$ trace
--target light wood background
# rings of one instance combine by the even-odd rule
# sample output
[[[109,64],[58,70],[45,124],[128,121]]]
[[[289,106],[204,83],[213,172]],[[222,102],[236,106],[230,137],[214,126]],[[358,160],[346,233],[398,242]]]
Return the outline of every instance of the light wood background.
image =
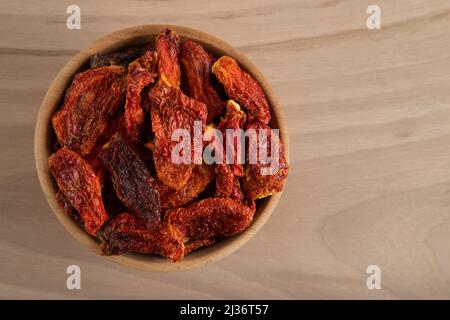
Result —
[[[248,1],[83,1],[14,1],[0,0],[0,144],[0,298],[230,298],[361,298],[376,299],[415,298],[450,298],[450,2],[446,0],[315,0],[293,1],[258,0]],[[245,246],[229,257],[205,268],[178,273],[147,273],[120,266],[94,254],[74,240],[57,221],[42,195],[36,175],[33,156],[34,123],[41,100],[54,76],[73,54],[94,40],[110,32],[130,26],[151,23],[179,24],[206,31],[234,45],[251,59],[271,82],[285,111],[291,140],[291,170],[284,194],[274,214],[263,229]],[[382,12],[382,30],[369,31],[366,27],[366,7],[371,4],[380,5]],[[66,290],[66,267],[72,264],[80,265],[82,272],[82,290]],[[82,9],[82,30],[66,29],[66,6],[77,3]],[[382,290],[368,290],[366,268],[374,263],[382,268]]]

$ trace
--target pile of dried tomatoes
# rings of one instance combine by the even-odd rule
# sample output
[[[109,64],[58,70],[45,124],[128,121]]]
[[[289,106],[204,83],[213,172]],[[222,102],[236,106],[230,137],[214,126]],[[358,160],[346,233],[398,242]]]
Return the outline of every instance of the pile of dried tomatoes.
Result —
[[[53,115],[52,122],[56,137],[54,152],[49,159],[49,168],[59,188],[56,198],[64,211],[83,226],[86,232],[100,240],[101,254],[116,255],[127,252],[150,253],[165,256],[171,261],[178,261],[194,250],[214,243],[217,238],[231,236],[244,230],[250,225],[256,210],[256,200],[281,191],[286,180],[288,168],[281,145],[279,170],[273,175],[261,175],[262,163],[240,164],[173,163],[171,153],[175,143],[171,138],[173,128],[182,128],[192,132],[194,121],[200,121],[203,131],[213,126],[219,130],[252,128],[270,131],[270,106],[259,83],[241,68],[233,58],[224,55],[217,59],[196,42],[187,40],[182,43],[175,32],[165,28],[151,44],[126,49],[115,53],[94,55],[91,59],[90,68],[75,75],[59,110]]]

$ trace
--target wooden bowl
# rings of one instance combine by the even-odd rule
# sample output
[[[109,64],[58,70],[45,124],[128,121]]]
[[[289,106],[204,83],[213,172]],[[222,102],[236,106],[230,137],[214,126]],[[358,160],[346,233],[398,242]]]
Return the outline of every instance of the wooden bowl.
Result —
[[[154,41],[155,37],[163,28],[168,27],[173,30],[179,35],[181,40],[190,39],[198,42],[217,57],[227,55],[236,59],[242,68],[255,77],[259,82],[264,90],[272,108],[271,113],[272,117],[271,128],[280,128],[280,135],[285,148],[286,158],[289,164],[289,143],[287,129],[281,108],[269,83],[256,67],[242,54],[230,45],[219,39],[206,33],[189,28],[172,25],[143,25],[122,30],[112,33],[98,40],[74,56],[61,70],[51,84],[41,105],[37,119],[35,133],[35,158],[39,180],[45,196],[57,218],[71,235],[84,245],[99,253],[99,245],[97,240],[88,235],[79,225],[64,213],[57,203],[56,199],[57,187],[49,171],[47,162],[52,150],[52,142],[55,136],[51,123],[51,117],[60,106],[63,100],[65,92],[72,80],[75,74],[88,65],[90,57],[96,53],[103,53],[112,52],[129,46],[142,44]],[[209,264],[229,255],[243,245],[258,232],[273,212],[282,194],[278,194],[258,201],[254,221],[245,231],[232,237],[222,239],[212,246],[201,249],[188,255],[180,262],[172,263],[162,257],[154,255],[126,254],[119,256],[110,256],[106,258],[130,267],[148,271],[171,271],[184,270]]]

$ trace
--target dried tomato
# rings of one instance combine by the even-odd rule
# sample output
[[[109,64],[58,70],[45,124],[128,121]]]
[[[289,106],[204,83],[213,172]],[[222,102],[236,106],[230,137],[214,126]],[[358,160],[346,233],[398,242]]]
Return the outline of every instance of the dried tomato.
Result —
[[[184,187],[176,191],[171,189],[163,184],[159,183],[158,189],[160,193],[161,205],[162,209],[166,209],[175,208],[182,206],[188,203],[194,199],[213,181],[214,177],[214,171],[213,167],[205,164],[200,165],[196,165],[193,170],[191,175]]]
[[[243,179],[235,177],[234,181],[233,186],[232,192],[230,197],[235,200],[239,201],[243,201],[244,199],[244,195],[241,186],[241,180]]]
[[[104,186],[104,182],[106,173],[103,165],[99,162],[97,158],[98,154],[103,148],[103,147],[111,138],[116,132],[125,133],[124,121],[124,117],[123,110],[119,110],[114,116],[112,120],[107,126],[102,136],[97,140],[96,144],[89,154],[84,157],[94,170],[96,174],[99,178],[102,186]]]
[[[90,235],[95,235],[97,232],[109,218],[103,204],[101,192],[101,185],[99,179],[90,165],[78,154],[65,147],[64,147],[49,157],[49,167],[57,183],[60,190],[64,196],[78,212],[82,219],[86,230]]]
[[[234,176],[230,166],[226,164],[219,164],[215,166],[216,180],[216,187],[215,196],[220,197],[227,198],[232,196],[233,190],[235,177]]]
[[[288,167],[284,153],[284,147],[278,137],[273,137],[278,139],[279,149],[278,170],[273,174],[262,175],[261,168],[266,168],[270,167],[270,164],[262,164],[259,158],[256,164],[251,164],[248,159],[244,172],[244,176],[242,180],[243,188],[247,196],[253,199],[260,199],[282,191],[287,177]],[[268,126],[259,122],[250,122],[246,124],[246,129],[264,130],[266,131],[268,151],[272,152],[271,140],[272,132]],[[259,149],[261,145],[261,142],[258,137],[257,145],[254,151],[255,153],[259,154]]]
[[[98,53],[91,57],[90,62],[90,67],[93,68],[115,65],[119,65],[127,67],[129,63],[136,59],[148,51],[154,51],[154,44],[144,44],[146,45],[136,46],[130,47],[123,50],[105,54],[98,54]]]
[[[58,191],[56,195],[56,199],[58,204],[62,208],[66,215],[74,219],[77,223],[82,223],[82,219],[76,210],[66,198],[62,192]]]
[[[215,167],[216,177],[216,187],[215,196],[223,198],[230,198],[239,201],[243,200],[244,197],[241,189],[241,185],[240,178],[234,175],[232,171],[230,166],[225,164],[220,164]]]
[[[245,159],[245,150],[240,150],[243,142],[244,136],[241,137],[242,141],[240,141],[239,132],[238,130],[243,129],[243,128],[247,118],[245,113],[236,102],[232,100],[228,100],[226,104],[226,111],[217,128],[222,131],[224,150],[224,160],[227,153],[233,156],[233,164],[216,164],[215,171],[217,176],[216,181],[216,197],[229,197],[236,200],[242,200],[242,195],[239,178],[239,177],[243,176],[243,161],[238,160],[239,157]],[[233,133],[232,140],[227,139],[227,129],[231,129],[231,133]],[[228,152],[231,148],[232,153]],[[240,133],[244,134],[243,130]]]
[[[185,244],[184,253],[185,256],[190,253],[196,250],[201,247],[205,246],[209,246],[215,243],[215,239],[213,238],[210,238],[206,239],[201,239],[192,241]]]
[[[144,121],[144,110],[141,104],[141,94],[144,88],[154,82],[157,75],[157,53],[154,51],[149,51],[144,53],[141,57],[129,64],[128,68],[126,101],[125,108],[125,122],[129,140],[136,143],[140,140]]]
[[[111,139],[106,149],[99,153],[99,160],[107,169],[110,172],[112,181],[118,197],[131,212],[143,219],[148,229],[154,230],[159,223],[161,214],[159,194],[158,190],[154,188],[155,182],[145,164],[127,144],[122,136],[117,132]]]
[[[192,137],[194,133],[194,121],[200,121],[202,125],[202,129],[204,129],[206,123],[207,109],[206,105],[183,94],[180,89],[168,86],[161,83],[159,83],[151,90],[152,106],[151,111],[152,123],[152,127],[157,139],[166,142],[171,142],[171,136],[173,131],[177,129],[187,129]],[[178,142],[172,142],[172,144],[176,144]]]
[[[169,188],[176,191],[181,189],[185,187],[191,176],[195,165],[193,164],[182,164],[184,163],[177,164],[173,163],[171,157],[171,151],[170,145],[166,144],[157,139],[154,145],[153,158],[153,162],[157,177],[159,181],[160,181]]]
[[[156,172],[159,180],[174,190],[179,190],[186,184],[192,172],[194,164],[175,164],[172,160],[172,148],[179,142],[170,140],[175,129],[186,129],[190,134],[190,138],[194,137],[194,121],[199,121],[201,125],[202,134],[205,126],[207,110],[206,105],[188,97],[182,93],[180,89],[173,87],[167,86],[159,81],[151,91],[152,104],[151,109],[152,130],[155,134],[155,141],[154,160]],[[192,146],[192,152],[191,157],[195,153]]]
[[[169,223],[177,228],[187,237],[191,240],[202,239],[206,239],[218,236],[230,236],[243,231],[249,226],[253,218],[255,211],[255,207],[254,203],[248,206],[230,198],[207,198],[183,208],[168,210],[166,214],[166,218]]]
[[[252,76],[241,69],[234,58],[223,56],[212,65],[212,71],[216,76],[220,83],[221,82],[228,96],[236,101],[247,109],[249,120],[257,120],[265,124],[268,124],[270,120],[270,116],[269,105],[263,90],[260,85]]]
[[[225,151],[232,150],[234,155],[233,164],[229,164],[232,168],[232,172],[234,176],[242,177],[243,173],[243,167],[242,163],[245,161],[238,161],[245,159],[245,150],[240,150],[244,140],[243,134],[244,134],[243,130],[240,132],[242,135],[242,140],[240,142],[239,130],[244,128],[247,118],[245,112],[241,110],[240,106],[236,102],[232,100],[228,100],[226,103],[226,109],[225,116],[221,120],[217,128],[222,132],[223,137],[224,141]],[[226,138],[227,134],[227,129],[232,129],[233,139],[229,144]]]
[[[160,81],[169,86],[179,87],[181,80],[181,74],[178,56],[180,52],[179,38],[177,34],[169,29],[165,29],[157,36],[156,41],[156,50],[158,54],[158,76]]]
[[[117,195],[114,186],[110,172],[105,172],[104,185],[102,191],[102,196],[105,208],[109,216],[113,217],[121,213],[129,211],[122,202]]]
[[[216,59],[210,54],[199,44],[191,40],[187,40],[182,44],[182,48],[180,58],[180,62],[186,81],[189,96],[206,104],[208,109],[207,122],[210,123],[220,114],[224,107],[224,102],[220,97],[216,90],[213,86],[211,78],[211,68]]]
[[[173,262],[177,261],[183,258],[184,252],[183,234],[177,229],[165,222],[160,223],[155,230],[151,230],[147,229],[145,223],[134,215],[127,213],[121,213],[110,221],[105,227],[100,237],[100,247],[102,255],[119,255],[127,252],[148,253],[158,254],[166,257]]]
[[[125,77],[126,71],[123,67],[117,66],[101,67],[95,69],[91,69],[76,75],[71,85],[67,91],[64,102],[60,110],[54,115],[52,120],[55,131],[61,145],[67,147],[83,156],[89,153],[94,147],[98,139],[103,133],[107,125],[122,102],[124,97],[125,87]]]
[[[185,185],[178,190],[174,190],[162,183],[158,181],[155,186],[159,191],[160,195],[161,209],[168,209],[182,206],[188,203],[197,197],[200,193],[204,191],[209,184],[214,180],[215,174],[213,166],[204,164],[193,166],[193,170],[189,172],[189,177]],[[144,146],[149,149],[153,154],[154,161],[159,161],[159,157],[158,154],[153,153],[155,149],[153,142],[151,141]],[[180,171],[179,167],[174,169]],[[165,162],[166,165],[171,163],[169,162]],[[177,175],[181,175],[179,171]]]

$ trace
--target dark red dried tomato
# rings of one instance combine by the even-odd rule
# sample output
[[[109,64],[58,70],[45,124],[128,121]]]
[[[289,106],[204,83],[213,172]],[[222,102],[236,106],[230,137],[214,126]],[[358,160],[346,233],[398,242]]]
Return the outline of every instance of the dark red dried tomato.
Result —
[[[129,63],[136,59],[148,51],[154,51],[154,44],[144,44],[146,45],[136,46],[130,47],[116,52],[104,54],[96,54],[91,57],[90,63],[90,67],[93,68],[115,65],[119,65],[127,67]]]
[[[119,255],[127,252],[148,253],[158,254],[166,257],[173,262],[177,261],[183,258],[184,252],[183,234],[177,229],[165,222],[160,223],[155,230],[151,230],[147,229],[145,223],[133,215],[128,213],[121,213],[110,221],[104,228],[100,238],[101,242],[100,247],[102,255]]]
[[[182,48],[180,58],[180,64],[184,73],[189,96],[206,104],[208,109],[207,122],[210,123],[220,114],[224,107],[224,102],[220,97],[213,85],[211,79],[211,68],[216,59],[210,54],[199,44],[191,40],[187,40],[182,44]]]
[[[82,219],[76,210],[71,204],[65,197],[63,193],[60,190],[56,195],[56,199],[59,205],[63,210],[66,214],[68,216],[74,219],[77,223],[82,223]]]
[[[169,86],[179,87],[181,80],[181,74],[178,57],[180,51],[179,38],[177,34],[169,29],[165,29],[157,36],[156,41],[156,50],[158,54],[158,76],[160,81]]]
[[[99,138],[105,130],[109,121],[110,121],[124,99],[126,69],[120,66],[112,66],[110,67],[101,67],[94,69],[90,69],[76,75],[71,85],[67,91],[64,102],[61,108],[53,117],[52,121],[55,132],[61,145],[67,147],[83,156],[90,153]]]
[[[143,219],[148,229],[155,230],[160,221],[161,214],[159,194],[158,190],[154,188],[155,182],[145,164],[130,147],[126,144],[125,140],[120,134],[116,133],[111,139],[106,149],[99,153],[99,160],[107,169],[110,173],[117,196],[124,204],[127,208],[139,217]]]
[[[157,75],[157,53],[153,51],[149,51],[144,53],[141,57],[130,63],[128,67],[126,100],[125,109],[125,122],[129,140],[136,143],[140,140],[142,130],[144,123],[144,110],[141,104],[141,94],[144,88],[154,82]]]
[[[183,208],[168,210],[166,216],[168,223],[179,229],[183,234],[191,240],[202,239],[206,239],[218,236],[230,236],[243,231],[249,226],[253,218],[255,211],[255,206],[253,202],[250,206],[242,204],[235,200],[228,198],[207,198]]]
[[[104,185],[102,191],[102,196],[105,208],[109,216],[112,217],[124,212],[129,211],[118,197],[116,193],[110,173],[106,171],[104,181]]]
[[[223,198],[230,198],[239,201],[243,200],[243,194],[241,188],[240,179],[236,176],[233,173],[230,166],[225,164],[215,166],[216,178],[216,187],[215,196]]]
[[[270,120],[270,116],[269,105],[263,90],[258,82],[250,75],[240,68],[235,59],[227,56],[222,56],[212,65],[212,71],[216,76],[220,83],[221,82],[228,96],[236,101],[246,108],[248,114],[249,120],[257,120],[263,123],[268,124]]]
[[[107,126],[102,136],[98,139],[96,144],[89,154],[84,157],[94,170],[96,174],[99,178],[101,185],[104,186],[104,182],[106,173],[103,165],[97,160],[98,153],[102,150],[104,145],[111,139],[112,135],[116,133],[116,132],[125,133],[124,121],[124,117],[123,110],[119,110],[115,115],[111,122]]]
[[[103,204],[101,192],[101,185],[99,179],[92,168],[81,156],[67,148],[65,146],[49,157],[49,167],[57,183],[60,190],[73,207],[77,210],[83,221],[86,231],[92,235],[96,235],[97,232],[109,218]]]
[[[220,164],[215,166],[216,180],[216,187],[215,196],[217,197],[228,198],[232,196],[233,190],[235,177],[234,176],[230,166],[226,164]]]

